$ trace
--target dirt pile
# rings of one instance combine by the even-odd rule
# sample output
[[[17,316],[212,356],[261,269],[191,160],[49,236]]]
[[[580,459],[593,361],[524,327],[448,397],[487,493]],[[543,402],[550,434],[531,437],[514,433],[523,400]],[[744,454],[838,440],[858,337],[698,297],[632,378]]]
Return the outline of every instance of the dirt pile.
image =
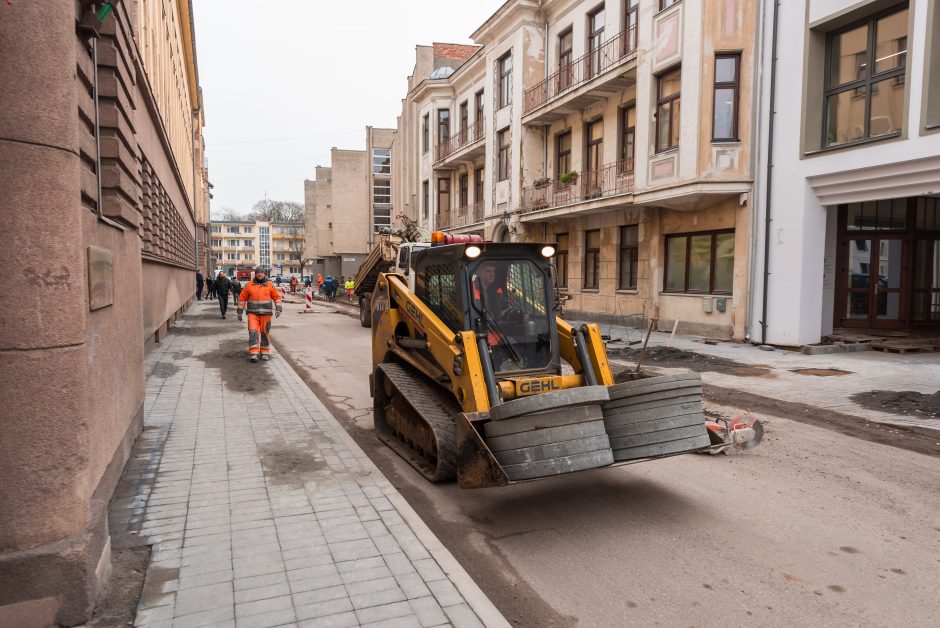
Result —
[[[672,368],[685,368],[698,372],[717,372],[735,376],[750,377],[772,376],[770,367],[762,365],[750,365],[741,363],[731,359],[695,353],[680,349],[669,347],[649,347],[643,359],[643,364],[660,366]],[[636,361],[639,357],[642,349],[629,347],[618,349],[609,349],[609,355]]]
[[[914,391],[893,391],[877,390],[853,394],[850,398],[854,402],[868,409],[896,414],[913,415],[928,417],[940,417],[940,390],[930,395]]]

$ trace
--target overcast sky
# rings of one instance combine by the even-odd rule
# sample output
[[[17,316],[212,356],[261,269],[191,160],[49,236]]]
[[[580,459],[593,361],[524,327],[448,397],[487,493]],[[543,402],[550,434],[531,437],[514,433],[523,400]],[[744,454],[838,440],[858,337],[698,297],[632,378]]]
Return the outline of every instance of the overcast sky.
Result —
[[[470,43],[469,35],[502,4],[503,0],[385,0],[194,0],[194,8],[199,76],[203,90],[206,124],[205,132],[210,179],[214,186],[211,206],[214,214],[227,207],[244,212],[263,197],[303,202],[303,180],[313,178],[316,165],[329,166],[331,147],[363,149],[366,125],[394,128],[406,87],[406,78],[414,68],[415,45],[435,42]]]

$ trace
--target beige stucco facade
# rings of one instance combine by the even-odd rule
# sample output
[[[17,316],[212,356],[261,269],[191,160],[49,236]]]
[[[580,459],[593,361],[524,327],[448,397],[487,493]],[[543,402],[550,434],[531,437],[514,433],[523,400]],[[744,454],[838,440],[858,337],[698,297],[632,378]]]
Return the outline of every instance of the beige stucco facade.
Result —
[[[565,306],[570,315],[613,321],[630,314],[658,318],[660,328],[670,329],[677,320],[680,331],[743,340],[747,332],[754,136],[753,132],[758,6],[744,0],[707,0],[677,3],[661,11],[659,0],[591,2],[580,0],[508,1],[472,34],[476,48],[439,44],[418,47],[414,74],[409,77],[394,147],[396,200],[425,228],[477,233],[498,241],[568,241],[567,264],[558,272],[569,298]],[[722,88],[728,88],[727,63],[733,63],[733,102],[733,127],[713,138],[713,102],[730,102],[729,91],[715,91],[718,56],[723,64]],[[668,143],[656,142],[662,80],[675,72],[680,77]],[[600,242],[597,260],[587,269],[586,233]],[[620,273],[624,262],[636,264],[633,275]],[[450,128],[440,129],[441,110],[446,111]],[[507,57],[512,60],[510,76],[501,78]],[[673,273],[667,273],[668,247],[672,247]],[[688,266],[682,285],[675,264]],[[694,247],[680,257],[676,251],[683,242]],[[561,181],[566,172],[581,175],[572,182]],[[453,72],[440,71],[449,55]],[[636,233],[636,245],[619,239]],[[699,247],[711,237],[708,253]],[[423,140],[429,123],[430,146]]]
[[[19,296],[4,303],[0,312],[0,373],[6,394],[0,462],[0,625],[77,625],[88,620],[111,563],[107,507],[143,420],[145,343],[158,341],[194,296],[200,178],[194,168],[194,146],[201,146],[201,120],[189,1],[165,1],[158,11],[137,12],[150,3],[119,3],[99,27],[97,39],[79,27],[86,4],[59,0],[41,3],[16,3],[6,8],[0,29],[0,194],[5,216],[0,232],[0,260],[7,269],[6,288]],[[160,32],[166,45],[151,52],[152,64],[144,58],[143,32]],[[168,86],[156,67],[170,68],[179,80]]]

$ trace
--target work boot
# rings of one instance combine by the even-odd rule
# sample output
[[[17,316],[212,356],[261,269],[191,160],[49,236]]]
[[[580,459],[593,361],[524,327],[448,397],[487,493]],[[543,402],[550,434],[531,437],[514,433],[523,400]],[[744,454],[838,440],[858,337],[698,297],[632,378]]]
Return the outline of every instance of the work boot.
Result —
[[[255,363],[257,363],[259,358],[257,354],[252,354],[250,358],[250,362]]]
[[[264,361],[268,361],[269,359],[269,358],[268,354],[262,354],[261,356],[261,360]]]

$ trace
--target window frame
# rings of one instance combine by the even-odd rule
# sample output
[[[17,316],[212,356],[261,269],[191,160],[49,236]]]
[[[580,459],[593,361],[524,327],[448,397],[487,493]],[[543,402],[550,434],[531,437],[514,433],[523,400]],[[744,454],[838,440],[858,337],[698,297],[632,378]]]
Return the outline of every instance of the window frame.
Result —
[[[573,69],[572,65],[573,59],[573,27],[571,25],[557,36],[558,59],[558,87],[559,91],[566,89],[573,83]],[[563,47],[566,37],[568,42],[567,48]]]
[[[722,229],[665,234],[663,244],[663,275],[662,292],[666,294],[683,294],[733,296],[733,274],[731,290],[725,291],[715,290],[716,247],[717,236],[729,234],[737,238],[736,229]],[[691,241],[694,236],[710,236],[709,291],[689,290]],[[669,275],[669,239],[686,237],[685,254],[683,290],[676,290],[666,288]]]
[[[438,144],[445,142],[450,139],[451,135],[451,123],[450,125],[451,112],[449,108],[438,108],[436,111],[437,114],[436,119],[437,140]]]
[[[680,143],[679,138],[674,145],[670,145],[665,147],[660,146],[661,129],[662,121],[659,112],[662,106],[668,104],[669,108],[670,139],[673,135],[673,121],[680,125],[681,132],[681,120],[675,120],[675,113],[676,103],[678,103],[681,116],[682,69],[681,65],[677,65],[665,70],[659,74],[655,75],[657,83],[656,93],[657,97],[655,112],[656,123],[655,126],[655,153],[662,153],[678,149]],[[674,72],[678,72],[680,85],[678,91],[668,96],[662,96],[663,85],[665,78]]]
[[[677,5],[681,0],[660,0],[659,5],[659,10],[662,11],[673,6]]]
[[[465,172],[458,176],[458,208],[466,208],[469,204],[469,173]]]
[[[568,289],[568,274],[569,255],[570,245],[570,234],[567,232],[555,233],[556,259],[556,279],[559,289]],[[561,245],[561,238],[565,237],[564,248]]]
[[[497,132],[497,181],[504,181],[509,179],[509,163],[510,155],[509,126]]]
[[[905,1],[830,31],[825,34],[825,62],[822,96],[821,151],[834,150],[849,146],[899,137],[905,133],[906,116],[902,116],[900,130],[892,133],[871,137],[871,126],[872,85],[894,78],[904,77],[906,92],[908,83],[907,78],[911,52],[910,45],[911,33],[907,34],[908,47],[903,66],[878,73],[874,72],[877,41],[877,21],[881,19],[905,10],[910,11],[910,1]],[[855,91],[857,95],[859,89],[864,89],[865,105],[863,138],[836,144],[830,144],[828,138],[829,122],[827,105],[830,97],[849,91]],[[832,44],[833,38],[864,25],[868,27],[866,53],[866,76],[832,87]]]
[[[483,165],[474,169],[474,203],[482,203],[485,192],[484,187],[484,178],[485,174]]]
[[[636,107],[634,101],[618,109],[619,137],[620,144],[619,149],[619,174],[633,174],[635,170],[636,136]],[[629,144],[632,148],[631,154],[626,156],[627,138],[629,134],[633,140]],[[633,113],[634,123],[631,127],[629,124],[629,114],[631,110]]]
[[[618,290],[630,290],[635,291],[638,287],[638,257],[639,247],[638,224],[632,224],[619,226],[618,261]],[[625,284],[623,280],[624,264],[626,260],[625,255],[627,251],[632,251],[630,262],[631,269],[630,274],[632,281]],[[625,235],[628,230],[633,230],[634,235],[632,244],[627,245]]]
[[[606,29],[606,5],[602,3],[587,13],[586,34],[587,35],[585,49],[588,57],[587,72],[588,77],[596,76],[602,72],[602,52],[604,41],[604,36]],[[593,27],[595,20],[600,14],[603,20],[601,26],[594,31]]]
[[[739,129],[740,94],[740,82],[742,51],[732,51],[728,52],[716,52],[713,67],[712,122],[712,143],[720,143],[740,142]],[[732,128],[731,137],[716,137],[716,117],[717,111],[716,102],[719,89],[733,89],[732,108]],[[735,64],[735,81],[718,81],[718,63],[720,59],[733,59]]]
[[[584,230],[584,256],[583,267],[582,288],[585,290],[599,290],[600,272],[599,274],[600,258],[600,253],[602,245],[601,240],[601,229],[592,229],[588,230]],[[594,262],[593,268],[594,272],[592,279],[592,284],[588,284],[588,268],[589,260],[593,258]],[[589,248],[589,236],[594,233],[597,233],[597,244],[596,248]]]
[[[556,179],[560,183],[560,176],[570,171],[571,164],[572,144],[573,139],[571,129],[568,129],[555,135],[555,163]],[[566,136],[569,140],[569,147],[564,151],[562,151],[561,142]],[[563,155],[566,159],[568,169],[562,170],[560,167]]]
[[[429,179],[422,180],[422,199],[423,203],[422,210],[422,217],[425,219],[429,218],[430,210],[429,206],[430,202],[430,192]]]
[[[451,180],[449,176],[437,178],[437,210],[439,215],[443,212],[448,212],[452,209],[451,186]],[[446,196],[446,207],[442,207],[442,198]]]
[[[481,89],[475,93],[475,102],[474,123],[482,121],[484,116],[484,111],[485,105],[484,94],[485,90]]]
[[[497,59],[498,93],[498,109],[501,109],[512,104],[512,51],[510,50]],[[508,63],[508,71],[507,68],[507,61]]]

